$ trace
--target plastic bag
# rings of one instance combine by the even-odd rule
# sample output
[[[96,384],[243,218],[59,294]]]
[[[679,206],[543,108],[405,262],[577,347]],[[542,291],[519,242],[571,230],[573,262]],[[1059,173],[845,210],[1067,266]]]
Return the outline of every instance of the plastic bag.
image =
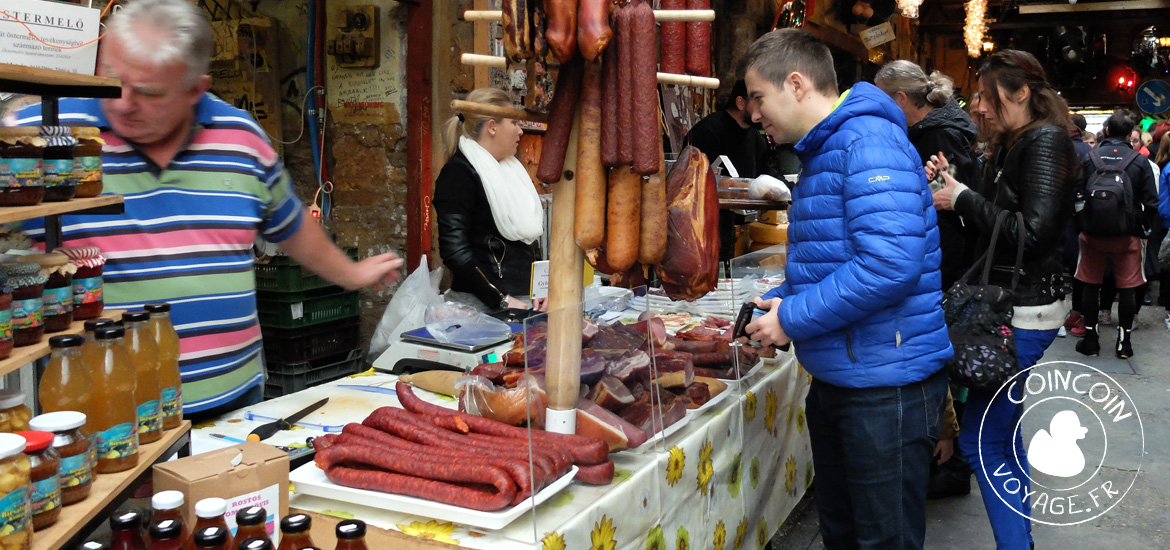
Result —
[[[453,302],[443,302],[427,307],[424,316],[425,326],[432,337],[443,343],[454,343],[473,346],[494,343],[509,338],[512,333],[511,327],[504,322],[479,312],[469,306]]]
[[[791,192],[788,186],[783,182],[771,176],[765,174],[754,179],[749,183],[748,192],[749,197],[753,199],[766,199],[774,201],[784,201],[791,200]]]
[[[441,268],[428,273],[427,268],[427,257],[423,255],[419,267],[406,278],[394,294],[375,330],[367,356],[376,359],[388,348],[391,343],[397,341],[401,333],[423,326],[425,313],[428,306],[444,303],[438,292],[442,272]]]
[[[547,396],[541,380],[532,375],[523,375],[514,389],[494,385],[488,378],[481,376],[469,375],[456,379],[456,385],[461,391],[459,409],[465,412],[511,425],[520,425],[528,422],[534,427],[542,427],[547,406]]]

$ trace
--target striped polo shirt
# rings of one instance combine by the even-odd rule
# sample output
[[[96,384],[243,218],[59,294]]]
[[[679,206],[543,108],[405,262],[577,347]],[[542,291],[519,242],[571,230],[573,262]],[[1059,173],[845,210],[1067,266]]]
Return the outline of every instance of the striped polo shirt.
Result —
[[[198,412],[229,402],[263,380],[261,333],[257,318],[252,246],[258,233],[273,243],[292,237],[303,221],[303,210],[281,161],[257,123],[246,113],[207,93],[196,106],[197,124],[187,144],[166,167],[159,167],[131,144],[113,133],[96,99],[61,99],[59,121],[65,125],[95,126],[102,129],[104,194],[121,194],[125,200],[124,215],[62,216],[64,246],[98,246],[107,260],[104,270],[106,308],[135,310],[150,302],[165,301],[172,305],[171,319],[180,337],[184,413]],[[18,125],[40,124],[39,104],[18,113]],[[34,219],[23,226],[33,237],[44,238],[43,222]]]

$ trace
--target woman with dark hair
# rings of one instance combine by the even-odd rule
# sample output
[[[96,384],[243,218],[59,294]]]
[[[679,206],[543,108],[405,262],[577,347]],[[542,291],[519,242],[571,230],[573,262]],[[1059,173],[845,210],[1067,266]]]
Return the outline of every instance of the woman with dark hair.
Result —
[[[1081,167],[1067,129],[1067,104],[1046,80],[1041,63],[1030,53],[1009,49],[995,53],[979,70],[980,110],[995,134],[999,147],[986,165],[983,194],[974,193],[948,173],[945,156],[931,159],[927,166],[928,178],[941,171],[947,185],[933,194],[936,208],[956,211],[982,234],[981,243],[986,245],[998,214],[1008,212],[992,264],[992,282],[1010,288],[1020,230],[1014,213],[1023,213],[1024,258],[1014,296],[1013,330],[1020,369],[1031,368],[1049,347],[1066,317],[1063,298],[1061,243],[1064,229],[1072,213]],[[1026,455],[1021,432],[1014,429],[1023,415],[1018,387],[1010,392],[969,391],[959,444],[977,476],[998,549],[1026,549],[1031,547],[1031,505],[1025,497],[1030,492]],[[996,468],[1008,468],[1022,486],[1014,498],[1000,499],[989,477]]]

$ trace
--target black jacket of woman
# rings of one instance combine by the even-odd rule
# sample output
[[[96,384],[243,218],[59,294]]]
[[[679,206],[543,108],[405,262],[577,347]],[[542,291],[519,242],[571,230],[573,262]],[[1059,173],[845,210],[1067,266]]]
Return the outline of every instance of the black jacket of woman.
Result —
[[[505,296],[524,297],[529,295],[532,263],[541,257],[538,242],[530,244],[505,239],[497,229],[482,181],[471,164],[461,151],[457,151],[443,167],[435,183],[433,204],[437,212],[440,254],[445,264],[453,273],[452,290],[471,293],[491,309],[497,309]]]
[[[942,151],[954,169],[953,176],[976,193],[982,193],[980,164],[974,149],[977,131],[976,125],[955,100],[951,99],[944,106],[932,109],[922,120],[908,128],[908,137],[918,152],[924,165],[933,156]],[[940,268],[942,276],[942,288],[945,292],[970,266],[979,255],[974,252],[979,233],[963,223],[959,214],[953,211],[938,211],[938,221],[942,262]]]
[[[1064,128],[1051,124],[1025,130],[1014,143],[1005,144],[987,164],[984,174],[984,193],[962,192],[952,206],[968,225],[974,225],[980,233],[979,248],[985,251],[998,213],[1002,211],[1022,213],[1025,226],[1024,257],[1014,301],[1015,306],[1037,306],[1051,304],[1063,297],[1062,267],[1060,259],[1063,232],[1072,215],[1076,192],[1080,179],[1080,163],[1069,135]],[[1009,215],[1003,223],[992,269],[992,282],[1006,287],[1010,285],[1017,247],[1018,224],[1015,215]]]

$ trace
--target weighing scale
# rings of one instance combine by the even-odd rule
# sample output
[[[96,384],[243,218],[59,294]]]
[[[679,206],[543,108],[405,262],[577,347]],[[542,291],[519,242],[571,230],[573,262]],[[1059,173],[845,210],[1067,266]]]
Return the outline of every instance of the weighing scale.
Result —
[[[399,340],[393,344],[373,363],[373,367],[378,370],[397,374],[395,367],[401,359],[418,359],[440,363],[456,367],[464,371],[469,371],[480,364],[500,362],[506,352],[512,348],[513,337],[509,336],[498,341],[474,346],[455,342],[449,343],[438,342],[425,327],[402,333]],[[521,325],[509,323],[514,334],[522,330]]]

